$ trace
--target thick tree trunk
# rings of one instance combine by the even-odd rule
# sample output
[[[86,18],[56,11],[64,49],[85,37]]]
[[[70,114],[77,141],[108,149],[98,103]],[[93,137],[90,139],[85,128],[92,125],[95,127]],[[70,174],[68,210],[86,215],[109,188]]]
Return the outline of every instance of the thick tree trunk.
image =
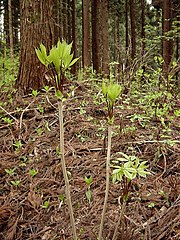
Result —
[[[13,38],[14,50],[16,51],[19,46],[19,37],[18,35],[20,26],[19,22],[20,8],[19,4],[19,0],[14,1],[14,0],[12,2],[12,16],[13,32]]]
[[[9,48],[10,46],[9,30],[9,16],[8,5],[8,1],[4,1],[3,5],[4,3],[4,31],[6,43],[6,47]]]
[[[62,27],[63,25],[63,39],[67,41],[67,27],[68,29],[67,22],[67,0],[62,0],[62,10],[63,22]]]
[[[136,19],[135,12],[135,5],[134,0],[130,0],[130,14],[131,30],[131,58],[133,59],[135,58],[136,50],[136,37],[135,22],[135,17]]]
[[[103,0],[101,4],[101,16],[102,24],[102,70],[103,74],[108,75],[109,73],[109,61],[110,63],[109,54],[109,43],[108,20],[108,0]]]
[[[101,0],[92,0],[92,53],[93,69],[98,73],[102,72],[101,71],[101,53],[100,55],[101,49],[101,36],[100,19],[101,15],[100,17]]]
[[[143,73],[142,76],[142,80],[144,83],[145,64],[144,64],[145,62],[145,58],[144,60],[145,54],[145,0],[141,0],[141,57]]]
[[[77,55],[77,51],[76,42],[76,0],[72,0],[72,39],[73,43],[72,46],[72,50],[74,54],[74,59]],[[74,75],[76,72],[76,65],[75,63],[72,67],[72,70],[71,70]]]
[[[129,21],[128,17],[129,13],[128,15],[129,9],[128,4],[128,0],[126,0],[125,7],[125,27],[126,29],[125,40],[126,56],[126,60],[125,67],[127,68],[129,64],[129,55],[128,57],[129,53]]]
[[[21,36],[20,59],[20,64],[18,77],[16,83],[16,87],[19,93],[25,94],[26,93],[33,89],[39,89],[46,85],[50,85],[49,80],[46,76],[46,71],[45,67],[41,64],[37,57],[35,52],[35,48],[39,47],[40,43],[42,43],[46,46],[48,50],[56,43],[57,39],[55,22],[53,20],[54,14],[53,16],[54,11],[53,8],[56,7],[56,1],[52,0],[41,0],[37,1],[21,0],[20,2],[21,16]]]
[[[83,68],[88,67],[90,66],[91,62],[91,56],[90,39],[90,14],[89,10],[90,6],[90,0],[83,0],[82,7],[82,36],[83,34],[82,43],[82,62]]]
[[[163,68],[163,76],[164,78],[167,82],[167,88],[168,86],[168,73],[170,69],[169,69],[172,58],[173,52],[173,40],[167,38],[167,33],[171,30],[172,26],[172,7],[171,0],[164,0],[163,5],[163,42],[162,40],[163,48],[163,57],[164,61]]]
[[[14,52],[13,37],[13,33],[12,18],[12,7],[11,0],[8,0],[8,5],[9,19],[9,33],[10,43],[11,57],[12,63],[14,63]]]

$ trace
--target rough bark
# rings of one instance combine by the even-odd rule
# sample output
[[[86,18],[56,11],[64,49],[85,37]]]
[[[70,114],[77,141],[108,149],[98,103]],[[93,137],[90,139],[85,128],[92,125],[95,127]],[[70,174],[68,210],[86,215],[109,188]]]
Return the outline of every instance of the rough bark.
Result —
[[[62,23],[63,29],[63,39],[67,41],[67,0],[62,0],[62,15],[63,25]]]
[[[103,74],[108,75],[109,73],[109,60],[110,62],[109,55],[109,41],[108,24],[108,0],[103,0],[101,4],[101,9],[102,31],[102,70]]]
[[[129,57],[128,58],[129,44],[129,24],[128,17],[129,13],[128,15],[129,9],[128,4],[128,0],[126,0],[125,7],[125,22],[126,32],[125,41],[126,55],[126,68],[128,67],[129,63],[128,59]]]
[[[173,40],[168,38],[167,35],[167,34],[172,28],[172,9],[171,0],[164,0],[163,5],[163,42],[162,40],[163,48],[163,57],[164,61],[163,68],[163,75],[166,80],[167,80],[168,76],[168,71],[171,69],[169,69],[172,58],[173,52]],[[168,82],[167,83],[168,85]]]
[[[136,50],[136,35],[135,20],[136,16],[134,15],[136,14],[135,11],[135,5],[134,0],[130,0],[130,14],[131,30],[131,58],[133,59],[135,58]]]
[[[82,43],[82,62],[83,68],[89,67],[91,63],[91,57],[90,40],[90,14],[89,10],[90,6],[90,0],[83,0],[82,7],[82,36],[83,34]]]
[[[101,36],[100,19],[100,14],[101,0],[92,0],[92,53],[93,69],[98,73],[102,72],[101,71],[101,53],[100,55],[101,49]]]
[[[14,63],[14,52],[13,37],[13,33],[12,18],[12,7],[11,0],[8,0],[8,6],[9,20],[9,35],[10,43],[11,57],[12,63]]]
[[[72,0],[72,39],[73,43],[72,46],[72,50],[74,54],[74,59],[77,55],[76,40],[76,0]],[[76,72],[76,65],[75,63],[72,67],[72,70],[71,70],[74,75]]]
[[[45,74],[47,70],[45,68],[40,62],[37,57],[35,52],[35,48],[39,47],[40,43],[42,43],[46,46],[48,50],[57,42],[56,27],[55,21],[53,21],[54,13],[53,7],[56,7],[56,1],[52,0],[41,0],[37,1],[21,0],[20,2],[21,16],[21,35],[20,58],[20,64],[18,76],[16,83],[16,87],[19,93],[24,94],[28,92],[33,89],[40,89],[45,85],[49,85],[50,83]]]

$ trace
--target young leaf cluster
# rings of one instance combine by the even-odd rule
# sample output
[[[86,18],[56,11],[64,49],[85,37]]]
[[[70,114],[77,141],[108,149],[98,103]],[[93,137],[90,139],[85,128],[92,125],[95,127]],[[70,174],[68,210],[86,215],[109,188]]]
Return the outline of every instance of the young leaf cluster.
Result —
[[[108,123],[113,122],[113,117],[114,119],[113,112],[113,107],[115,102],[119,96],[121,91],[121,88],[119,84],[111,82],[108,84],[107,85],[104,81],[102,84],[102,90],[103,94],[106,99],[108,110],[108,117],[110,121],[108,121],[110,122]]]
[[[72,45],[72,43],[68,44],[67,45],[66,41],[60,42],[60,40],[59,40],[56,46],[53,46],[50,51],[49,56],[47,53],[46,47],[41,43],[39,48],[35,49],[38,58],[43,65],[47,68],[50,66],[52,69],[55,76],[54,76],[56,84],[56,90],[60,90],[62,94],[63,77],[62,79],[64,72],[75,63],[79,58],[77,58],[73,59],[73,53],[71,53]],[[60,92],[59,95],[61,95]]]
[[[138,175],[145,178],[148,174],[150,174],[146,169],[148,168],[147,163],[147,161],[140,161],[140,159],[134,156],[129,156],[123,153],[119,153],[124,157],[118,158],[117,159],[118,161],[123,162],[125,162],[120,165],[112,166],[114,168],[112,175],[112,182],[114,183],[120,181],[122,181],[124,175],[129,181],[130,181],[136,178],[137,176]]]

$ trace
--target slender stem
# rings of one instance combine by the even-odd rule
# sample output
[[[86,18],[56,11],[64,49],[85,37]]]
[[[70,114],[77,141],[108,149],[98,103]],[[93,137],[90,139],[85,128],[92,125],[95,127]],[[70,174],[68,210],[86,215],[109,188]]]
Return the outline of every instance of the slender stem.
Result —
[[[99,233],[98,240],[102,240],[103,224],[104,226],[105,215],[107,207],[108,196],[109,192],[110,178],[110,163],[111,149],[111,145],[112,131],[112,127],[109,123],[108,128],[108,143],[107,152],[106,169],[106,186],[104,202],[102,215],[101,220]]]
[[[74,218],[72,205],[70,193],[70,187],[67,173],[65,160],[64,155],[64,135],[63,118],[63,105],[61,100],[59,100],[58,103],[59,116],[60,136],[60,147],[61,161],[63,173],[64,178],[65,182],[66,192],[66,196],[69,210],[71,226],[72,227],[73,239],[76,240],[77,240],[76,228],[75,227],[75,222]]]
[[[125,209],[126,205],[126,201],[124,201],[122,207],[119,217],[118,222],[117,221],[115,229],[112,240],[116,240],[118,228],[121,222],[123,214],[124,214]]]

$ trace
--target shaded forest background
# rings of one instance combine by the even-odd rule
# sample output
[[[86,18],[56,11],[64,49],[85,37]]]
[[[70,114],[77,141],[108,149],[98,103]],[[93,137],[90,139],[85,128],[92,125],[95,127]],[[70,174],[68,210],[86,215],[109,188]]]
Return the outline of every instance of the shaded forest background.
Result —
[[[27,0],[0,0],[0,165],[0,240],[72,240],[73,233],[63,172],[62,152],[59,147],[64,143],[64,153],[68,172],[67,179],[69,183],[75,222],[74,223],[78,238],[82,240],[94,240],[98,238],[106,186],[106,179],[110,180],[109,194],[102,234],[103,240],[180,240],[180,214],[179,210],[180,198],[180,100],[180,63],[179,59],[180,29],[180,0]],[[53,64],[47,69],[39,60],[35,51],[43,42],[49,52],[59,39],[72,43],[73,58],[79,58],[76,64],[62,74],[64,95],[58,98],[54,86]],[[119,181],[112,182],[112,172],[135,160],[146,165],[148,174],[143,176],[138,174],[130,182],[127,171]],[[120,95],[113,103],[108,105],[107,94],[102,94],[102,84],[115,82]],[[106,170],[106,159],[108,151],[109,127],[111,127],[112,139],[109,171]],[[58,140],[64,129],[64,140]],[[106,177],[107,172],[111,174],[110,179]],[[87,185],[87,179],[92,179],[91,183]]]
[[[88,0],[82,1],[23,1],[11,1],[5,0],[1,2],[1,34],[0,47],[1,55],[7,54],[9,49],[12,61],[14,61],[14,55],[20,54],[20,65],[16,81],[16,88],[25,93],[30,89],[37,89],[48,82],[47,81],[43,67],[39,64],[34,50],[41,42],[49,48],[56,43],[58,39],[73,43],[74,56],[81,56],[80,61],[72,68],[72,73],[76,73],[82,68],[86,69],[92,67],[92,70],[100,74],[109,75],[111,68],[117,80],[128,86],[136,74],[138,70],[142,70],[142,77],[143,81],[149,80],[144,75],[152,71],[156,64],[154,59],[158,57],[162,70],[163,74],[160,80],[168,89],[170,82],[177,86],[179,81],[178,75],[179,69],[178,63],[179,59],[179,1],[176,0],[172,1],[168,0],[162,1],[158,0],[150,1],[141,0],[101,1],[92,1]],[[6,68],[1,66],[1,77]],[[40,69],[37,74],[36,68]],[[170,75],[171,80],[167,80]]]

